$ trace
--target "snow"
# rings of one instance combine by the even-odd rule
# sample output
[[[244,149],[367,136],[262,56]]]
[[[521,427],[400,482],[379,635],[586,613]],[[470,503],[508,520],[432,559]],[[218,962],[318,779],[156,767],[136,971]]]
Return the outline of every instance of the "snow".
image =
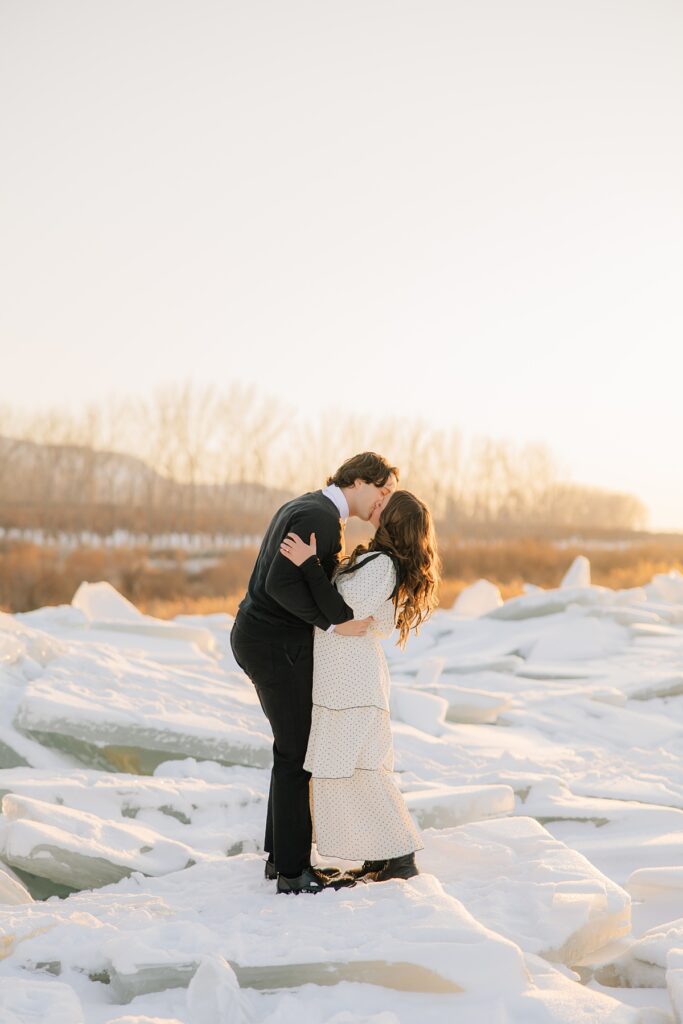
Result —
[[[83,1024],[84,1020],[81,1004],[72,988],[57,981],[47,981],[19,978],[0,978],[0,1011],[3,1024]]]
[[[580,556],[555,591],[530,586],[506,603],[485,579],[464,590],[451,610],[439,610],[402,652],[393,638],[384,643],[392,676],[391,709],[398,781],[423,838],[419,877],[300,898],[279,898],[263,876],[261,847],[272,739],[252,687],[235,664],[229,648],[230,615],[182,616],[168,623],[144,615],[106,583],[82,583],[71,604],[0,617],[0,1016],[1,1024],[288,1024],[430,1024],[452,1019],[474,1024],[668,1024],[683,1019],[683,582],[680,572],[660,573],[646,587],[617,591],[591,585],[589,560]]]

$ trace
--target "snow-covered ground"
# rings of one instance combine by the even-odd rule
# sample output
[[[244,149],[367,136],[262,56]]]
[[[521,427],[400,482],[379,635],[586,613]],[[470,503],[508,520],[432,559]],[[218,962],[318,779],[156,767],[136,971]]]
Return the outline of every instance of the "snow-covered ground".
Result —
[[[591,585],[589,564],[580,557],[556,591],[527,586],[523,595],[503,603],[494,586],[482,580],[463,593],[452,610],[439,611],[403,651],[386,642],[393,682],[392,709],[398,779],[424,839],[419,877],[304,897],[278,897],[264,875],[260,849],[269,771],[270,732],[251,685],[231,660],[228,615],[181,616],[167,623],[143,615],[106,583],[82,584],[71,604],[0,618],[0,1024],[441,1024],[672,1024],[683,1019],[683,576],[671,571],[642,588],[614,591]]]

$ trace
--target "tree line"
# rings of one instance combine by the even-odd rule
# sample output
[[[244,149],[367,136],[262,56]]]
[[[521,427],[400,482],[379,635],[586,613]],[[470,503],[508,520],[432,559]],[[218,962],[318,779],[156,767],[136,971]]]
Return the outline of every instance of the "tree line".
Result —
[[[648,510],[636,496],[569,481],[546,444],[516,445],[506,439],[478,438],[466,443],[460,430],[435,428],[422,420],[406,417],[375,420],[331,410],[313,421],[303,419],[281,402],[238,382],[221,388],[185,382],[160,388],[145,398],[114,398],[74,411],[55,408],[22,413],[7,405],[0,406],[0,526],[106,532],[121,528],[153,534],[170,530],[253,534],[264,526],[273,510],[289,495],[318,487],[352,453],[369,449],[380,451],[401,468],[401,485],[415,491],[430,504],[442,536],[509,536],[525,531],[548,535],[570,531],[624,532],[645,529]]]

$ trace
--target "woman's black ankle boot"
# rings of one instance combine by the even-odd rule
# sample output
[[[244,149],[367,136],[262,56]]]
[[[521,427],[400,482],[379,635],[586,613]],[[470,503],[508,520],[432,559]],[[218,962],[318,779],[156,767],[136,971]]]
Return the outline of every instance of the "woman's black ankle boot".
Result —
[[[415,857],[415,852],[403,856],[389,859],[385,863],[384,867],[379,871],[375,877],[375,881],[384,881],[392,879],[409,879],[419,874],[419,870],[416,864]]]

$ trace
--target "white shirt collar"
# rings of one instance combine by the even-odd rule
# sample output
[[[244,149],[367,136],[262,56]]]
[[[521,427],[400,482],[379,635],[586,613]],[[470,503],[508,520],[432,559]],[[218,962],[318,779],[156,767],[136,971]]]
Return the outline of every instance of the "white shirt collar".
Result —
[[[322,493],[332,501],[337,508],[341,519],[345,523],[349,515],[349,508],[347,500],[341,488],[334,484],[330,484],[322,489]]]

